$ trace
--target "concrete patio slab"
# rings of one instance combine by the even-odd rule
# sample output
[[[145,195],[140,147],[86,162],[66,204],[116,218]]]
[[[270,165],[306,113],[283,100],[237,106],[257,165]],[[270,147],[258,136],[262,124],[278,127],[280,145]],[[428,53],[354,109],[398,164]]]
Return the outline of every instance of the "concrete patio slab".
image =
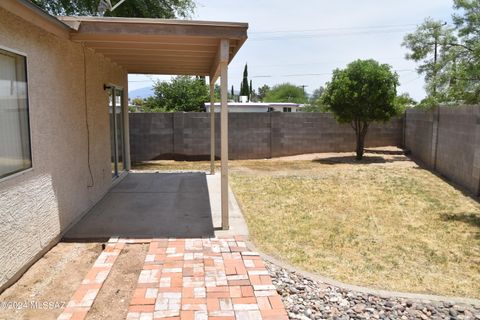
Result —
[[[214,233],[207,181],[204,173],[130,173],[111,190],[87,215],[67,232],[63,239],[70,240],[107,239],[112,237],[135,238],[170,237],[212,237]]]
[[[230,236],[235,235],[248,236],[248,229],[239,205],[230,187],[229,190],[229,216],[230,230],[221,230],[221,193],[220,182],[221,176],[219,172],[214,175],[207,175],[206,177],[208,186],[213,222],[215,229],[215,234],[218,236]]]
[[[64,239],[70,241],[77,240],[106,240],[112,237],[131,238],[194,238],[235,235],[248,235],[248,230],[239,206],[231,190],[229,192],[230,230],[225,231],[221,230],[220,174],[212,175],[207,175],[203,172],[130,172],[127,176],[108,192],[106,196],[82,219],[65,234]]]

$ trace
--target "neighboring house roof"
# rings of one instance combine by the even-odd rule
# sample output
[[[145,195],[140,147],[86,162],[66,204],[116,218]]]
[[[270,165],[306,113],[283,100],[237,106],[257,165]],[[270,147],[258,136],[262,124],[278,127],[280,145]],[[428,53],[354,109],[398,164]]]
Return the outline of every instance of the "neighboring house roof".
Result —
[[[247,39],[248,23],[160,19],[97,17],[53,17],[33,4],[26,0],[1,0],[0,6],[20,16],[26,20],[48,31],[76,42],[82,43],[107,57],[121,66],[130,73],[193,75],[218,77],[219,65],[222,61],[229,63]],[[228,53],[228,57],[221,56],[220,51],[222,44]]]

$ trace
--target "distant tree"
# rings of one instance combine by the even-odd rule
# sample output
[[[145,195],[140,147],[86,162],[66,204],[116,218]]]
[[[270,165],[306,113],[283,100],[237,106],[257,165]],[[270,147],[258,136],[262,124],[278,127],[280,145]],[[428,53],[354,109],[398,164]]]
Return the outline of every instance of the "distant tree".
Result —
[[[320,86],[320,87],[314,90],[313,94],[309,97],[308,102],[302,109],[303,112],[328,112],[328,106],[325,105],[321,99],[322,96],[325,90],[323,86]]]
[[[179,112],[200,111],[204,111],[204,103],[209,101],[209,89],[202,78],[186,76],[179,76],[171,78],[173,79],[169,82],[157,82],[154,86],[154,94],[155,110],[170,112],[174,111]]]
[[[403,44],[409,51],[406,58],[418,62],[417,72],[425,76],[426,84],[427,98],[420,103],[421,106],[436,105],[443,103],[480,103],[480,0],[453,0],[455,12],[452,16],[454,27],[447,26],[444,22],[427,19],[419,26],[415,32],[406,35]]]
[[[447,72],[448,66],[443,64],[441,61],[440,53],[443,52],[450,42],[455,41],[453,36],[452,29],[442,22],[430,19],[426,19],[417,29],[414,33],[406,35],[402,45],[411,50],[406,56],[406,58],[420,63],[416,69],[420,74],[424,74],[427,85],[426,89],[429,96],[433,98],[438,98],[443,91],[441,84],[442,74]]]
[[[258,88],[258,97],[259,101],[263,101],[265,98],[266,94],[270,91],[270,87],[267,85],[263,85],[263,86]]]
[[[112,12],[107,11],[104,16],[128,17],[151,18],[166,18],[170,19],[180,17],[185,18],[191,16],[195,8],[195,2],[192,0],[127,0]],[[30,0],[34,3],[46,11],[53,15],[76,15],[99,16],[98,9],[99,0]],[[119,0],[111,0],[112,5],[116,4]]]
[[[259,96],[253,88],[250,95],[250,101],[255,102],[260,102]]]
[[[356,134],[356,159],[359,160],[363,159],[365,137],[368,131],[369,125],[373,122],[385,122],[398,113],[395,105],[396,89],[399,83],[397,74],[392,71],[390,66],[385,64],[380,64],[374,60],[356,60],[348,65],[346,69],[338,69],[334,70],[331,82],[327,84],[325,91],[322,97],[323,101],[335,115],[336,119],[341,123],[350,123]]]
[[[415,107],[418,103],[412,98],[410,96],[407,92],[399,95],[398,94],[395,98],[395,106],[397,110],[397,113],[402,113],[407,109]]]
[[[267,92],[263,100],[267,102],[283,102],[302,103],[307,103],[307,98],[303,88],[289,83],[285,83],[281,84],[275,86]]]
[[[144,99],[143,99],[139,97],[135,97],[137,98],[132,99],[131,104],[136,106],[141,107],[144,103]]]
[[[215,102],[220,102],[221,100],[221,86],[219,84],[215,84],[214,89],[214,96]]]
[[[146,113],[155,112],[169,112],[165,108],[161,106],[156,97],[152,96],[151,96],[144,99],[143,98],[143,103],[140,108],[142,112],[148,112]]]
[[[248,78],[248,68],[246,63],[243,74],[243,78],[241,87],[240,96],[247,96],[247,98],[250,94]]]
[[[249,87],[249,99],[252,100],[252,94],[254,93],[253,84],[252,80],[250,80]]]
[[[234,100],[235,100],[234,86],[232,84],[231,89],[231,99]]]

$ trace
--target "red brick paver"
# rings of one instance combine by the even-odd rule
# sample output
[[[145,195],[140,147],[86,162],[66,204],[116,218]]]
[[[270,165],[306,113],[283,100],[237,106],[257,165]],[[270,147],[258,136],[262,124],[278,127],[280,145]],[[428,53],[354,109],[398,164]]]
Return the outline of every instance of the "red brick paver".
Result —
[[[118,238],[118,244],[137,242],[150,243],[143,268],[140,273],[137,285],[130,302],[127,319],[132,320],[176,319],[181,320],[263,320],[288,320],[287,314],[262,260],[258,254],[249,251],[242,237],[231,238],[124,240]],[[63,319],[83,319],[94,300],[87,307],[80,305],[83,309],[76,310],[85,314],[76,314],[76,318],[66,316],[72,314],[70,310],[65,310]],[[90,272],[86,279],[96,278]],[[78,301],[75,295],[71,301]],[[96,298],[91,294],[88,299]]]

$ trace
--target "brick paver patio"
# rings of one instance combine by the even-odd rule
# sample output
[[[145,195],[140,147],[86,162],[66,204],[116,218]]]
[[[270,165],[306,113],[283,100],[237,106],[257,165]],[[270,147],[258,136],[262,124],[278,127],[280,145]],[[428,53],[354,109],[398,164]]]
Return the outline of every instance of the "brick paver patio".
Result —
[[[84,319],[95,299],[125,243],[149,243],[149,249],[130,303],[127,320],[179,319],[184,320],[245,320],[249,319],[280,320],[288,319],[286,311],[261,258],[257,253],[249,251],[243,237],[226,238],[180,239],[139,239],[133,240],[111,239],[80,286],[63,313],[58,319],[65,320]]]

